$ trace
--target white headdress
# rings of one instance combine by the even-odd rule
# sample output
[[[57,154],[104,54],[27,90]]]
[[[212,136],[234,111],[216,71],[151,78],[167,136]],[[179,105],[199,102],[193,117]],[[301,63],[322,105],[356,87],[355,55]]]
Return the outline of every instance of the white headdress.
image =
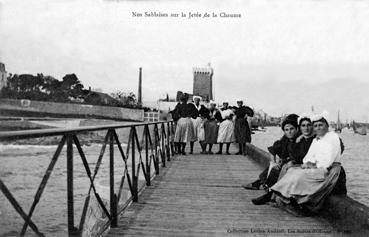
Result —
[[[299,125],[300,123],[300,121],[305,118],[307,118],[311,120],[312,116],[312,115],[307,113],[303,113],[298,117],[297,122]]]
[[[193,101],[196,99],[199,99],[201,102],[202,97],[198,96],[196,96],[196,95],[192,97]]]
[[[327,122],[328,124],[328,120],[327,119],[329,114],[328,111],[323,111],[322,113],[313,115],[312,117],[311,115],[311,119],[312,123],[318,121],[322,119],[325,119]]]

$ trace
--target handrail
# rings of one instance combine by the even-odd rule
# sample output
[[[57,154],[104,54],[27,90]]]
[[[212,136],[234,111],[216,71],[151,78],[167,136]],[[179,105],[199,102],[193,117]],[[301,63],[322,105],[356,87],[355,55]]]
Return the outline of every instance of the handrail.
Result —
[[[20,131],[0,132],[0,141],[51,136],[61,136],[61,139],[44,175],[35,195],[34,200],[28,213],[24,211],[5,183],[0,178],[0,189],[11,204],[25,222],[20,232],[20,236],[25,236],[28,226],[39,236],[44,236],[37,226],[32,220],[32,216],[37,205],[40,200],[50,176],[64,146],[66,146],[67,170],[67,194],[68,232],[69,236],[81,236],[86,217],[86,213],[90,200],[90,195],[94,195],[103,212],[107,217],[111,227],[116,227],[118,224],[117,220],[118,214],[126,208],[131,201],[138,202],[138,181],[141,168],[146,182],[146,186],[151,186],[151,164],[154,165],[155,175],[159,175],[160,163],[162,167],[166,167],[166,161],[171,161],[170,157],[174,155],[173,142],[173,121],[160,121],[158,122],[134,123],[121,123],[106,125],[81,127],[75,128],[58,128]],[[78,157],[74,157],[73,147],[77,147],[77,153],[80,157],[87,176],[90,182],[90,187],[83,208],[79,226],[75,227],[74,214],[74,189],[73,185],[74,167],[73,162]],[[77,134],[85,132],[100,131],[107,130],[97,161],[94,169],[90,169],[84,150],[80,143]],[[94,181],[104,157],[105,150],[108,150],[109,174],[110,186],[109,184],[110,204],[106,206],[95,187]],[[115,159],[118,155],[124,163],[124,170],[118,175],[121,175],[119,189],[116,193],[114,179],[114,169]],[[121,128],[130,128],[129,136],[126,151],[123,150],[116,130]],[[127,182],[131,195],[125,203],[119,204],[120,199],[123,189],[125,183]],[[144,127],[141,139],[139,139],[136,127]],[[129,171],[128,160],[130,160],[131,166],[131,171]],[[150,124],[153,128],[152,135],[150,131]],[[114,147],[119,151],[116,156]]]
[[[156,122],[143,122],[145,123],[140,122],[127,124],[128,123],[118,123],[107,125],[91,126],[87,126],[72,128],[59,128],[37,129],[24,130],[14,131],[10,131],[0,132],[0,141],[6,141],[6,139],[15,139],[34,138],[38,137],[51,136],[62,135],[66,133],[77,133],[89,131],[95,131],[111,129],[128,128],[135,126],[141,126],[150,125],[167,122],[173,122],[171,121],[158,121]]]

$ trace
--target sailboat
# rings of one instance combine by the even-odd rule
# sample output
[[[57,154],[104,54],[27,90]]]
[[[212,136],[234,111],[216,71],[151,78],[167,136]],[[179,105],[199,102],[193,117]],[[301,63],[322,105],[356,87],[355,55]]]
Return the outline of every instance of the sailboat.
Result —
[[[339,111],[338,110],[337,124],[336,122],[335,132],[340,133],[342,132],[342,126],[339,115]]]
[[[367,132],[365,124],[364,126],[362,126],[354,121],[353,120],[353,125],[352,123],[354,133],[356,133],[362,135],[367,135]]]

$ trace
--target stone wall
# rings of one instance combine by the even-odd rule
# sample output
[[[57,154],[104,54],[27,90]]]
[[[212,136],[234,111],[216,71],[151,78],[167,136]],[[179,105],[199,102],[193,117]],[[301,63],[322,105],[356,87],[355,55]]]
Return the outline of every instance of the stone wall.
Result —
[[[120,120],[143,121],[144,115],[144,111],[140,109],[135,109],[116,107],[81,104],[62,103],[46,102],[25,100],[0,99],[0,115],[6,112],[11,114],[18,113],[29,114],[33,116],[38,114],[41,116],[54,116],[83,117],[100,118]]]

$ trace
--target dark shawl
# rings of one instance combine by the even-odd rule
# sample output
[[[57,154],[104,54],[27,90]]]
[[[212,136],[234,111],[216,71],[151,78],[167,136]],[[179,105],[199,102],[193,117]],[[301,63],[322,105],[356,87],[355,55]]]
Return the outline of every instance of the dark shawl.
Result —
[[[199,112],[196,108],[192,103],[187,103],[183,104],[177,104],[176,108],[175,109],[175,113],[177,113],[180,118],[184,118],[188,117],[197,118],[199,116]]]
[[[243,106],[236,108],[235,114],[237,118],[244,118],[246,114],[251,117],[252,117],[254,116],[254,112],[250,107],[246,106]]]
[[[293,152],[293,145],[295,142],[296,137],[292,139],[288,139],[285,135],[279,140],[275,141],[273,145],[269,147],[268,146],[268,150],[272,155],[280,157],[284,165],[286,163],[291,160],[291,155]]]
[[[308,138],[303,137],[300,141],[299,143],[294,143],[292,144],[292,148],[290,156],[290,158],[294,163],[295,164],[300,164],[304,163],[302,161],[305,156],[306,155],[315,136],[312,136]]]

